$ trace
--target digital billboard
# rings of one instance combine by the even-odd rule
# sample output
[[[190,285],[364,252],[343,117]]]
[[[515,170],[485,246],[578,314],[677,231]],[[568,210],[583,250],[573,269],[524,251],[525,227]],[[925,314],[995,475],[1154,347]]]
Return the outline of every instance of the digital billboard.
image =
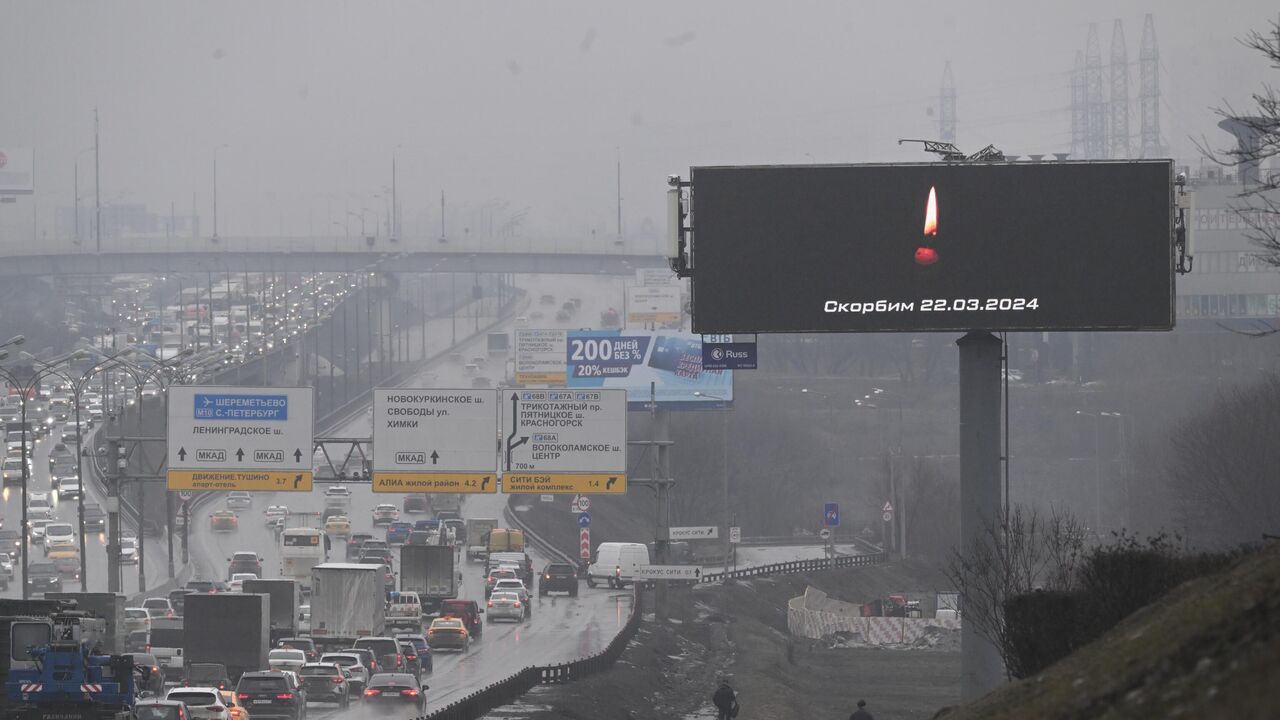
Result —
[[[693,329],[699,333],[764,332],[843,332],[1009,330],[1167,330],[1173,326],[1173,161],[1137,161],[876,165],[700,167],[691,169],[691,203],[695,219],[691,245]]]

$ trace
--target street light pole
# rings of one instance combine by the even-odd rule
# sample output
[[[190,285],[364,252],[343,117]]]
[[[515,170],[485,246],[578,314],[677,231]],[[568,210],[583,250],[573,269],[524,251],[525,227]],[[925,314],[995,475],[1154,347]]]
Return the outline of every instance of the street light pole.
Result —
[[[95,194],[95,232],[96,252],[101,254],[101,237],[102,231],[100,185],[100,163],[99,140],[99,122],[98,109],[94,107],[94,136]],[[24,576],[25,574],[25,555],[24,557]]]

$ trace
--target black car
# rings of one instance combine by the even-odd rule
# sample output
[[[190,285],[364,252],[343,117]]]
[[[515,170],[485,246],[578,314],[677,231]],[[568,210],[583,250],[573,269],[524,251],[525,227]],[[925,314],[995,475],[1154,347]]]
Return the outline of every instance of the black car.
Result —
[[[140,690],[149,691],[157,695],[164,695],[164,675],[155,656],[149,653],[131,652],[125,654],[133,663]]]
[[[209,580],[190,580],[184,586],[189,592],[208,593],[227,592],[229,588],[226,582]]]
[[[176,589],[169,592],[168,597],[170,604],[173,608],[176,615],[181,616],[184,614],[185,602],[186,595],[195,594],[191,589]]]
[[[353,533],[347,538],[346,549],[346,559],[349,561],[359,557],[363,544],[366,540],[370,540],[373,536],[367,533]]]
[[[106,514],[99,506],[86,504],[84,511],[84,527],[86,531],[96,531],[100,532],[105,530],[106,520]]]
[[[250,717],[259,720],[270,717],[294,720],[303,720],[306,716],[306,694],[304,689],[295,683],[292,674],[268,671],[244,672],[236,686],[236,701],[248,710]]]
[[[416,676],[405,673],[383,673],[374,676],[364,691],[363,696],[366,703],[373,706],[387,709],[397,707],[409,709],[419,714],[424,711],[426,686],[420,684]]]
[[[31,593],[63,592],[62,579],[55,565],[51,562],[35,562],[28,565],[27,572],[28,572],[27,583],[28,588]]]
[[[578,593],[578,577],[576,569],[573,565],[566,563],[548,563],[544,569],[538,584],[538,596],[546,596],[549,592],[560,591],[567,591],[571,597],[576,597]]]
[[[401,653],[406,670],[411,673],[420,676],[422,673],[422,664],[416,646],[409,642],[397,639],[397,643]]]
[[[369,669],[370,677],[380,671],[380,666],[373,651],[368,648],[343,648],[338,652],[357,654],[361,657],[361,664]]]
[[[329,702],[337,704],[344,710],[348,708],[350,699],[349,674],[335,663],[305,663],[299,671],[300,682],[307,688],[309,702]]]
[[[405,496],[402,506],[404,513],[426,513],[430,509],[426,495],[416,494],[410,494]]]

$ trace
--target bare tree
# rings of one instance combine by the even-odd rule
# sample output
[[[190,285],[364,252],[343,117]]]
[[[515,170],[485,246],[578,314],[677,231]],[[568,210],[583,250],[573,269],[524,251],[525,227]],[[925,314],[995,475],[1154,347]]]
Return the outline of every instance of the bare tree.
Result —
[[[1001,518],[985,523],[972,547],[955,550],[944,572],[962,597],[964,622],[973,623],[978,632],[998,648],[1010,677],[1020,676],[1018,659],[1014,652],[1014,641],[1005,617],[1006,603],[1012,598],[1038,590],[1065,591],[1072,589],[1078,565],[1084,553],[1084,527],[1070,514],[1055,511],[1046,516],[1033,509],[1014,505],[1007,519]]]

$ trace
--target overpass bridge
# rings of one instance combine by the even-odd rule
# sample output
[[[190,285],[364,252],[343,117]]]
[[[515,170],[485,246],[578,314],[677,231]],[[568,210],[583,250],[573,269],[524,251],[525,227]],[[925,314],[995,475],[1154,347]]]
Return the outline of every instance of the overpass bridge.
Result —
[[[629,275],[639,268],[666,267],[667,261],[652,247],[641,249],[627,243],[572,241],[475,240],[442,242],[437,239],[405,239],[394,242],[384,238],[250,236],[211,238],[103,238],[101,252],[97,252],[94,241],[52,241],[22,245],[0,244],[0,277],[30,277],[64,275],[110,275],[128,273],[161,274],[226,270],[232,272],[356,272],[377,263],[391,264],[397,272]]]

